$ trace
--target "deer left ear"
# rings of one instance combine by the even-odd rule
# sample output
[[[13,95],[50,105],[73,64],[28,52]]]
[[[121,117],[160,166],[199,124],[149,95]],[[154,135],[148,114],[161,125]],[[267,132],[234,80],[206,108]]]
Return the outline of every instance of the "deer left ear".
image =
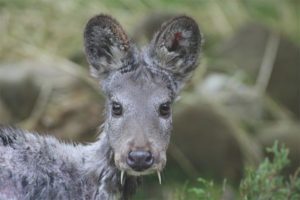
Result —
[[[84,43],[87,59],[90,64],[91,74],[97,78],[104,79],[112,72],[122,68],[133,68],[137,59],[135,58],[136,50],[134,45],[130,42],[129,38],[121,26],[116,20],[109,16],[101,14],[94,17],[90,19],[86,25],[84,32]]]
[[[196,22],[192,18],[185,16],[179,16],[162,25],[161,29],[154,37],[150,44],[149,49],[148,55],[150,59],[148,60],[152,60],[154,65],[164,69],[171,73],[175,79],[181,83],[186,82],[190,77],[193,71],[198,65],[198,59],[200,51],[202,37],[198,26]]]

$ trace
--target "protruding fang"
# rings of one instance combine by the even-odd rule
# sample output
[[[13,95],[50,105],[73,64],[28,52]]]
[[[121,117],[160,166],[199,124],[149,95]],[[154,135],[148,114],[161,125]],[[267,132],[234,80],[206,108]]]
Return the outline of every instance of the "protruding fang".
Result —
[[[158,178],[159,180],[159,184],[161,184],[161,178],[160,171],[157,171]]]
[[[121,185],[123,185],[123,183],[124,171],[122,169],[121,174]]]

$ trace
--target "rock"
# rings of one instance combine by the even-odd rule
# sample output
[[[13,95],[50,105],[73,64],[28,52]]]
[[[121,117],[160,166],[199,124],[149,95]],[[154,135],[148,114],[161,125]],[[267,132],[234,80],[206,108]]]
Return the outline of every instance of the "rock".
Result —
[[[252,78],[252,80],[256,80],[262,61],[265,49],[266,42],[268,38],[270,30],[263,26],[263,25],[251,23],[252,24],[247,24],[240,27],[232,37],[220,44],[216,48],[216,52],[220,55],[218,55],[220,59],[225,60],[229,62],[231,66],[236,66],[237,68],[245,70]]]
[[[4,110],[0,115],[0,122],[13,124],[17,123],[23,128],[36,131],[40,133],[50,133],[61,139],[74,142],[80,141],[87,142],[94,140],[97,132],[97,128],[103,120],[101,113],[104,106],[104,100],[97,95],[91,88],[97,87],[97,82],[91,87],[91,83],[83,82],[80,78],[76,77],[72,71],[66,66],[69,62],[56,62],[56,63],[37,61],[25,61],[17,63],[6,63],[0,65],[0,111]],[[86,74],[81,75],[86,77]],[[9,114],[2,114],[5,112]]]
[[[9,123],[15,123],[21,121],[25,119],[30,115],[33,108],[38,97],[39,92],[39,88],[35,85],[30,77],[30,72],[20,68],[18,71],[19,66],[12,66],[10,65],[6,67],[0,67],[0,96],[2,104],[5,108],[7,113],[11,116],[10,120],[4,118],[8,118],[2,116],[1,121]]]
[[[104,102],[99,100],[97,97],[84,87],[78,88],[77,89],[71,88],[66,89],[64,94],[62,95],[52,97],[44,111],[37,122],[35,129],[41,130],[38,132],[45,133],[50,133],[56,137],[67,141],[78,142],[91,142],[95,140],[98,127],[104,122],[104,116],[100,114],[103,112],[104,106]]]
[[[221,110],[222,106],[213,104],[210,99],[206,99],[200,96],[193,96],[189,97],[185,96],[184,100],[177,105],[175,109],[173,125],[172,141],[180,150],[191,163],[197,171],[203,174],[212,174],[216,179],[222,180],[226,177],[230,180],[238,181],[242,176],[244,167],[250,164],[257,164],[261,158],[261,151],[259,147],[255,145],[255,142],[236,126],[233,121],[230,120],[230,113],[227,113]],[[177,156],[173,154],[172,157]]]
[[[216,48],[219,53],[219,62],[223,65],[217,64],[219,69],[224,69],[224,63],[226,63],[226,69],[231,67],[231,71],[242,70],[248,74],[251,80],[249,82],[254,83],[257,79],[265,54],[265,50],[268,43],[269,39],[273,33],[270,29],[262,25],[256,24],[248,24],[241,27],[232,38],[217,46]],[[266,90],[269,95],[286,107],[293,113],[296,118],[300,119],[300,86],[299,82],[300,78],[300,56],[299,58],[300,47],[296,45],[286,37],[283,35],[279,35],[279,43],[275,58],[273,61],[273,66],[272,71]]]
[[[30,61],[26,61],[11,63],[2,63],[0,66],[0,79],[9,82],[16,82],[28,79],[32,80],[34,85],[40,86],[44,84],[48,84],[54,87],[59,88],[63,88],[67,86],[73,85],[75,80],[71,75],[66,72],[60,69],[64,68],[61,63],[53,63],[34,60]],[[62,65],[59,67],[57,66]]]
[[[5,103],[2,103],[1,99],[0,101],[0,124],[7,124],[12,123],[12,118],[9,111],[6,109],[6,105],[3,104]]]
[[[257,121],[266,120],[270,120],[272,117],[270,112],[267,107],[264,103],[263,99],[259,96],[254,88],[245,84],[238,80],[225,74],[217,73],[212,73],[205,77],[201,84],[197,85],[196,92],[203,96],[207,96],[219,102],[229,110],[230,110],[237,120],[241,119],[245,122],[256,120]]]
[[[300,120],[300,47],[295,45],[290,41],[282,36],[280,42],[279,48],[277,54],[276,60],[275,60],[272,74],[267,88],[267,92],[275,99],[287,107],[290,111],[292,113]]]

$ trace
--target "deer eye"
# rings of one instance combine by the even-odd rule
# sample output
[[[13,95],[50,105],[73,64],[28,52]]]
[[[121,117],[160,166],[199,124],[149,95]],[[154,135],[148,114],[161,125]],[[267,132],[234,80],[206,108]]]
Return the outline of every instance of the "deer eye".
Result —
[[[112,104],[112,114],[116,116],[118,116],[122,115],[122,111],[123,113],[122,109],[122,105],[120,103],[114,102]]]
[[[169,117],[170,115],[171,110],[170,107],[170,103],[168,102],[166,103],[161,104],[159,108],[159,112],[160,116],[165,117]]]

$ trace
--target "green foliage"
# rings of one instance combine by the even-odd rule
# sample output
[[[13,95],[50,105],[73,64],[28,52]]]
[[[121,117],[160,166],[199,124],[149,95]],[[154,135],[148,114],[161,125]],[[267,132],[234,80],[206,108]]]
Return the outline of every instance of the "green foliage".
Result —
[[[282,145],[279,149],[277,140],[271,148],[267,148],[267,152],[271,153],[273,156],[273,160],[266,158],[264,162],[260,164],[256,170],[250,168],[246,170],[246,177],[241,181],[240,188],[240,198],[238,199],[245,200],[300,200],[300,175],[299,177],[300,168],[296,171],[294,175],[288,178],[282,174],[282,171],[290,162],[288,158],[289,150]],[[187,191],[194,194],[194,199],[201,200],[214,200],[221,199],[222,195],[221,189],[215,189],[213,182],[206,181],[205,179],[199,178],[200,186],[187,189]],[[180,198],[177,196],[179,200],[189,199],[187,193],[185,196],[181,195]]]
[[[256,200],[275,199],[273,200],[282,199],[286,199],[293,200],[300,199],[300,179],[298,176],[299,169],[295,174],[295,175],[288,180],[281,174],[282,170],[289,164],[288,154],[289,150],[283,146],[278,150],[278,142],[275,142],[272,148],[267,148],[267,152],[272,153],[274,156],[272,163],[267,157],[265,160],[258,168],[257,170],[249,169],[248,168],[246,178],[241,182],[240,189],[241,195],[243,200]]]
[[[215,188],[214,190],[214,185],[213,181],[208,181],[202,178],[198,178],[197,180],[201,185],[201,187],[194,187],[189,189],[188,191],[192,193],[200,199],[207,200],[215,200],[220,199],[221,192],[218,192]]]
[[[175,194],[176,200],[199,200],[197,199],[204,200],[216,200],[221,199],[222,193],[222,191],[217,184],[216,186],[213,181],[208,181],[202,178],[198,178],[197,181],[197,186],[192,187],[188,187],[188,183],[187,181],[181,189],[176,191],[176,196]]]

